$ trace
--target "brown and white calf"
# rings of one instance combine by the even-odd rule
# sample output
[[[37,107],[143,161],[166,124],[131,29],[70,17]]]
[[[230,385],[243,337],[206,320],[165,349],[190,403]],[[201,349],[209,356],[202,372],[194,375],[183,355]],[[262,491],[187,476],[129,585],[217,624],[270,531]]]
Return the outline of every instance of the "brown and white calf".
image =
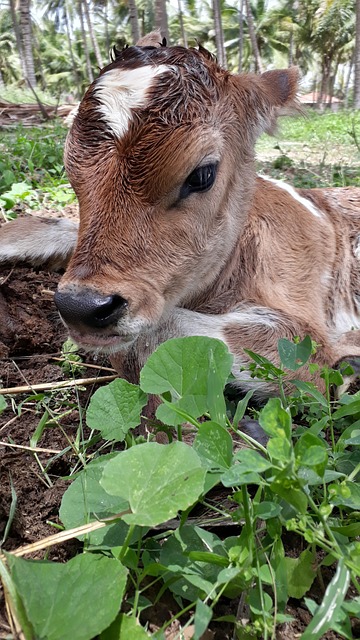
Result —
[[[296,108],[297,72],[295,68],[267,72],[261,75],[233,75],[219,67],[205,50],[160,46],[134,46],[123,50],[110,65],[104,68],[85,94],[65,144],[65,166],[80,205],[80,227],[66,220],[52,221],[30,219],[4,225],[0,233],[0,260],[29,259],[35,263],[51,257],[59,264],[70,259],[54,300],[73,339],[87,349],[108,352],[120,373],[134,380],[149,353],[169,337],[196,335],[212,336],[223,340],[235,356],[234,373],[241,388],[255,386],[261,395],[273,392],[270,383],[254,381],[240,368],[248,361],[243,348],[257,352],[276,362],[278,338],[310,335],[319,345],[315,361],[332,366],[344,358],[360,355],[360,188],[299,190],[268,178],[256,176],[254,165],[254,144],[261,132],[273,130],[278,115]],[[309,374],[300,370],[295,377]]]

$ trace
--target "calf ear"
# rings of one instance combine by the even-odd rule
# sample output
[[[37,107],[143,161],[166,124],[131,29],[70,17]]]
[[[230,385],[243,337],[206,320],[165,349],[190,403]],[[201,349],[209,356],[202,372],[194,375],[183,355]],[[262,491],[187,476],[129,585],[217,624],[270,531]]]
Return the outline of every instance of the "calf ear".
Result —
[[[287,69],[268,71],[260,75],[246,74],[232,77],[236,86],[236,92],[237,108],[241,110],[240,117],[248,119],[257,126],[255,130],[256,137],[264,131],[274,133],[278,116],[293,113],[301,109],[296,97],[299,79],[299,72],[297,67],[291,67]]]
[[[297,108],[298,104],[296,100],[296,95],[298,90],[299,76],[299,71],[297,67],[291,67],[287,69],[268,71],[264,73],[260,76],[260,82],[263,87],[266,94],[272,105],[281,109]]]
[[[145,47],[150,46],[158,48],[162,46],[162,42],[163,40],[160,29],[155,29],[157,30],[152,31],[141,38],[137,41],[136,46]]]

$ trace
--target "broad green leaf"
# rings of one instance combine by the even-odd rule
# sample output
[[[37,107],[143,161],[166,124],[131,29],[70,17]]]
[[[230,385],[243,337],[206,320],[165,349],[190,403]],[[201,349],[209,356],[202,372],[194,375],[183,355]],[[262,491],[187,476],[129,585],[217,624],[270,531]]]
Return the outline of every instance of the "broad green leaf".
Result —
[[[278,474],[270,486],[271,491],[282,498],[296,510],[301,513],[305,513],[307,509],[308,500],[302,489],[298,485],[298,481],[291,480],[287,476],[287,469]]]
[[[109,384],[98,389],[91,398],[86,416],[87,425],[92,429],[99,430],[103,438],[107,440],[123,441],[129,429],[134,428],[140,424],[141,418],[141,411],[147,402],[147,396],[138,386],[121,379],[117,379]]]
[[[310,336],[306,336],[303,340],[297,344],[294,343],[284,338],[278,341],[278,350],[281,362],[283,366],[292,371],[295,371],[306,363],[311,355],[312,351],[312,342]]]
[[[224,407],[212,399],[209,400],[210,395],[220,398],[230,373],[233,359],[225,344],[219,340],[210,338],[194,336],[192,337],[171,339],[160,345],[156,351],[150,356],[141,372],[140,379],[140,385],[144,392],[156,394],[171,393],[172,401],[179,408],[195,418],[199,417],[210,410],[220,415]],[[160,405],[156,414],[159,419],[171,425],[181,424],[182,418],[165,405]]]
[[[226,425],[226,404],[223,391],[224,389],[224,381],[221,374],[218,370],[218,363],[215,359],[211,348],[209,351],[209,362],[208,385],[207,404],[209,413],[212,420],[217,423],[224,426]]]
[[[292,447],[290,441],[283,437],[272,437],[268,442],[267,447],[267,451],[272,461],[277,461],[281,463],[287,465],[292,458]]]
[[[250,449],[240,449],[235,455],[236,460],[240,461],[243,470],[254,471],[258,473],[261,473],[272,467],[272,463],[265,458],[258,452],[254,450]]]
[[[177,580],[169,584],[170,591],[190,601],[211,593],[214,595],[214,585],[222,568],[220,561],[216,564],[211,562],[190,559],[189,553],[197,553],[212,552],[219,556],[223,555],[227,562],[227,555],[222,542],[216,535],[197,527],[186,525],[179,529],[163,543],[160,555],[160,564],[168,567],[169,577],[172,573]]]
[[[246,468],[244,469],[242,464],[237,463],[229,469],[221,476],[221,480],[222,484],[226,487],[241,486],[245,484],[262,484],[263,480],[259,474]]]
[[[8,554],[7,558],[16,587],[22,599],[29,620],[33,626],[37,640],[68,640],[72,638],[79,640],[90,640],[109,626],[118,613],[125,589],[127,577],[127,569],[114,559],[88,553],[79,555],[64,564],[44,561],[25,560]]]
[[[204,462],[207,468],[212,470],[216,469],[225,470],[231,466],[232,459],[233,441],[228,431],[223,427],[217,423],[208,421],[201,424],[196,435],[193,446],[198,455]]]
[[[352,482],[344,482],[337,485],[338,484],[329,485],[328,489],[329,493],[329,499],[332,504],[340,506],[346,506],[356,510],[360,510],[360,484]]]
[[[338,564],[336,572],[333,578],[326,589],[324,597],[320,605],[316,610],[310,623],[301,637],[301,640],[319,640],[333,626],[333,622],[336,622],[337,615],[345,598],[350,579],[350,573],[345,564],[342,558]]]
[[[181,442],[175,442],[169,445],[163,445],[153,442],[138,445],[120,453],[107,463],[104,469],[102,479],[100,483],[107,493],[118,496],[128,501],[132,514],[123,516],[123,520],[129,524],[134,524],[146,526],[155,526],[167,520],[176,516],[178,511],[186,509],[198,499],[203,490],[206,471],[201,465],[201,460],[195,451],[189,446]]]
[[[104,468],[114,455],[106,456],[101,456],[86,467],[71,484],[63,495],[59,516],[65,527],[69,529],[94,521],[104,519],[129,509],[129,504],[125,499],[108,494],[101,486],[100,482]],[[87,541],[94,546],[106,546],[110,547],[122,545],[129,527],[124,521],[120,520],[105,528],[87,534]],[[78,538],[84,540],[84,535]]]
[[[6,408],[7,404],[3,396],[1,394],[0,396],[0,413]]]
[[[276,517],[281,513],[281,506],[276,503],[267,501],[263,501],[257,505],[254,510],[254,515],[259,518],[263,520],[267,520],[271,518]]]
[[[291,416],[283,409],[279,398],[270,398],[265,406],[260,413],[259,420],[260,425],[267,434],[271,437],[286,438],[290,438],[291,432]]]
[[[264,613],[264,611],[270,611],[273,605],[272,599],[268,593],[264,592],[262,594],[262,598],[261,598],[258,586],[255,586],[250,592],[248,598],[248,602],[251,610],[254,614],[262,616]]]
[[[138,622],[136,618],[128,616],[124,614],[119,614],[110,627],[100,634],[99,640],[146,640],[150,637],[142,626]]]
[[[298,558],[285,557],[285,561],[287,569],[287,578],[288,592],[289,596],[299,599],[303,597],[309,590],[316,576],[316,573],[313,567],[314,557],[313,553],[308,550],[304,550]]]
[[[201,640],[202,635],[204,634],[212,618],[213,613],[211,608],[206,604],[199,599],[198,599],[196,603],[194,622],[195,632],[193,638],[195,640]]]

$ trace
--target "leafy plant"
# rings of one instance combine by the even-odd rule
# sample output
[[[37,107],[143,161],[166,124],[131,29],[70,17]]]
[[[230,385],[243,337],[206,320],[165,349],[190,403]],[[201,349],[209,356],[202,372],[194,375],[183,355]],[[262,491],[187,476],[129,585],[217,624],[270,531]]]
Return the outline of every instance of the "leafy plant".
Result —
[[[344,394],[335,406],[330,399],[330,384],[343,382],[340,372],[325,369],[322,374],[326,384],[325,396],[310,383],[296,382],[291,396],[284,393],[287,372],[305,364],[316,347],[308,337],[292,343],[282,339],[279,344],[280,367],[249,351],[251,375],[278,380],[280,397],[271,399],[257,412],[259,433],[267,435],[267,446],[242,431],[240,422],[251,395],[240,401],[233,417],[227,413],[223,390],[231,372],[232,358],[223,343],[214,339],[195,337],[170,340],[158,348],[142,369],[139,387],[118,379],[94,393],[87,412],[87,425],[113,443],[124,443],[126,449],[102,455],[86,462],[64,495],[59,516],[71,536],[83,541],[85,553],[64,564],[23,560],[7,554],[6,558],[13,587],[13,606],[24,620],[25,637],[63,639],[70,637],[89,640],[98,632],[102,639],[148,638],[147,631],[138,624],[143,609],[153,606],[164,591],[169,589],[179,606],[178,616],[186,612],[195,637],[199,639],[216,615],[220,598],[239,598],[239,615],[225,617],[239,639],[274,637],[276,624],[291,620],[286,609],[289,598],[304,598],[313,617],[302,639],[318,638],[330,628],[351,639],[351,618],[359,613],[360,597],[350,600],[346,596],[350,582],[359,594],[360,565],[359,522],[360,500],[360,396]],[[131,430],[138,425],[149,394],[156,394],[160,400],[156,417],[177,431],[178,440],[162,446],[149,434],[146,441],[132,437]],[[188,518],[196,504],[201,504],[227,523],[237,523],[234,533],[223,539]],[[336,570],[319,605],[310,596],[314,580],[322,581],[322,571],[333,565]],[[217,485],[227,492],[230,507],[213,506],[207,493]],[[299,556],[287,555],[286,532],[298,537]],[[101,582],[102,614],[99,618],[99,588],[96,595],[97,609],[90,615],[93,586]],[[64,631],[58,620],[64,615],[64,597],[68,614]],[[151,529],[164,523],[165,533],[159,535]],[[148,586],[157,584],[158,596],[152,596]],[[246,448],[234,447],[235,438],[242,440]],[[193,432],[193,446],[183,442]],[[152,637],[164,638],[163,628]],[[88,612],[78,617],[77,610]]]

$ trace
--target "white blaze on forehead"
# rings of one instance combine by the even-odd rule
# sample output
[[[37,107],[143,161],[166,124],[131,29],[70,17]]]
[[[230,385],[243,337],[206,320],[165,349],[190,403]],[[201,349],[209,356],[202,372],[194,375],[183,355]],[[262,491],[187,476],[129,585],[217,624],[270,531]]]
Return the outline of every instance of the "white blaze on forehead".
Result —
[[[122,137],[126,132],[132,117],[132,109],[144,107],[147,101],[147,93],[155,78],[159,75],[168,71],[172,68],[164,64],[156,66],[144,66],[137,68],[124,70],[117,68],[107,71],[97,80],[95,93],[96,97],[100,102],[98,109],[114,134],[118,137]]]

